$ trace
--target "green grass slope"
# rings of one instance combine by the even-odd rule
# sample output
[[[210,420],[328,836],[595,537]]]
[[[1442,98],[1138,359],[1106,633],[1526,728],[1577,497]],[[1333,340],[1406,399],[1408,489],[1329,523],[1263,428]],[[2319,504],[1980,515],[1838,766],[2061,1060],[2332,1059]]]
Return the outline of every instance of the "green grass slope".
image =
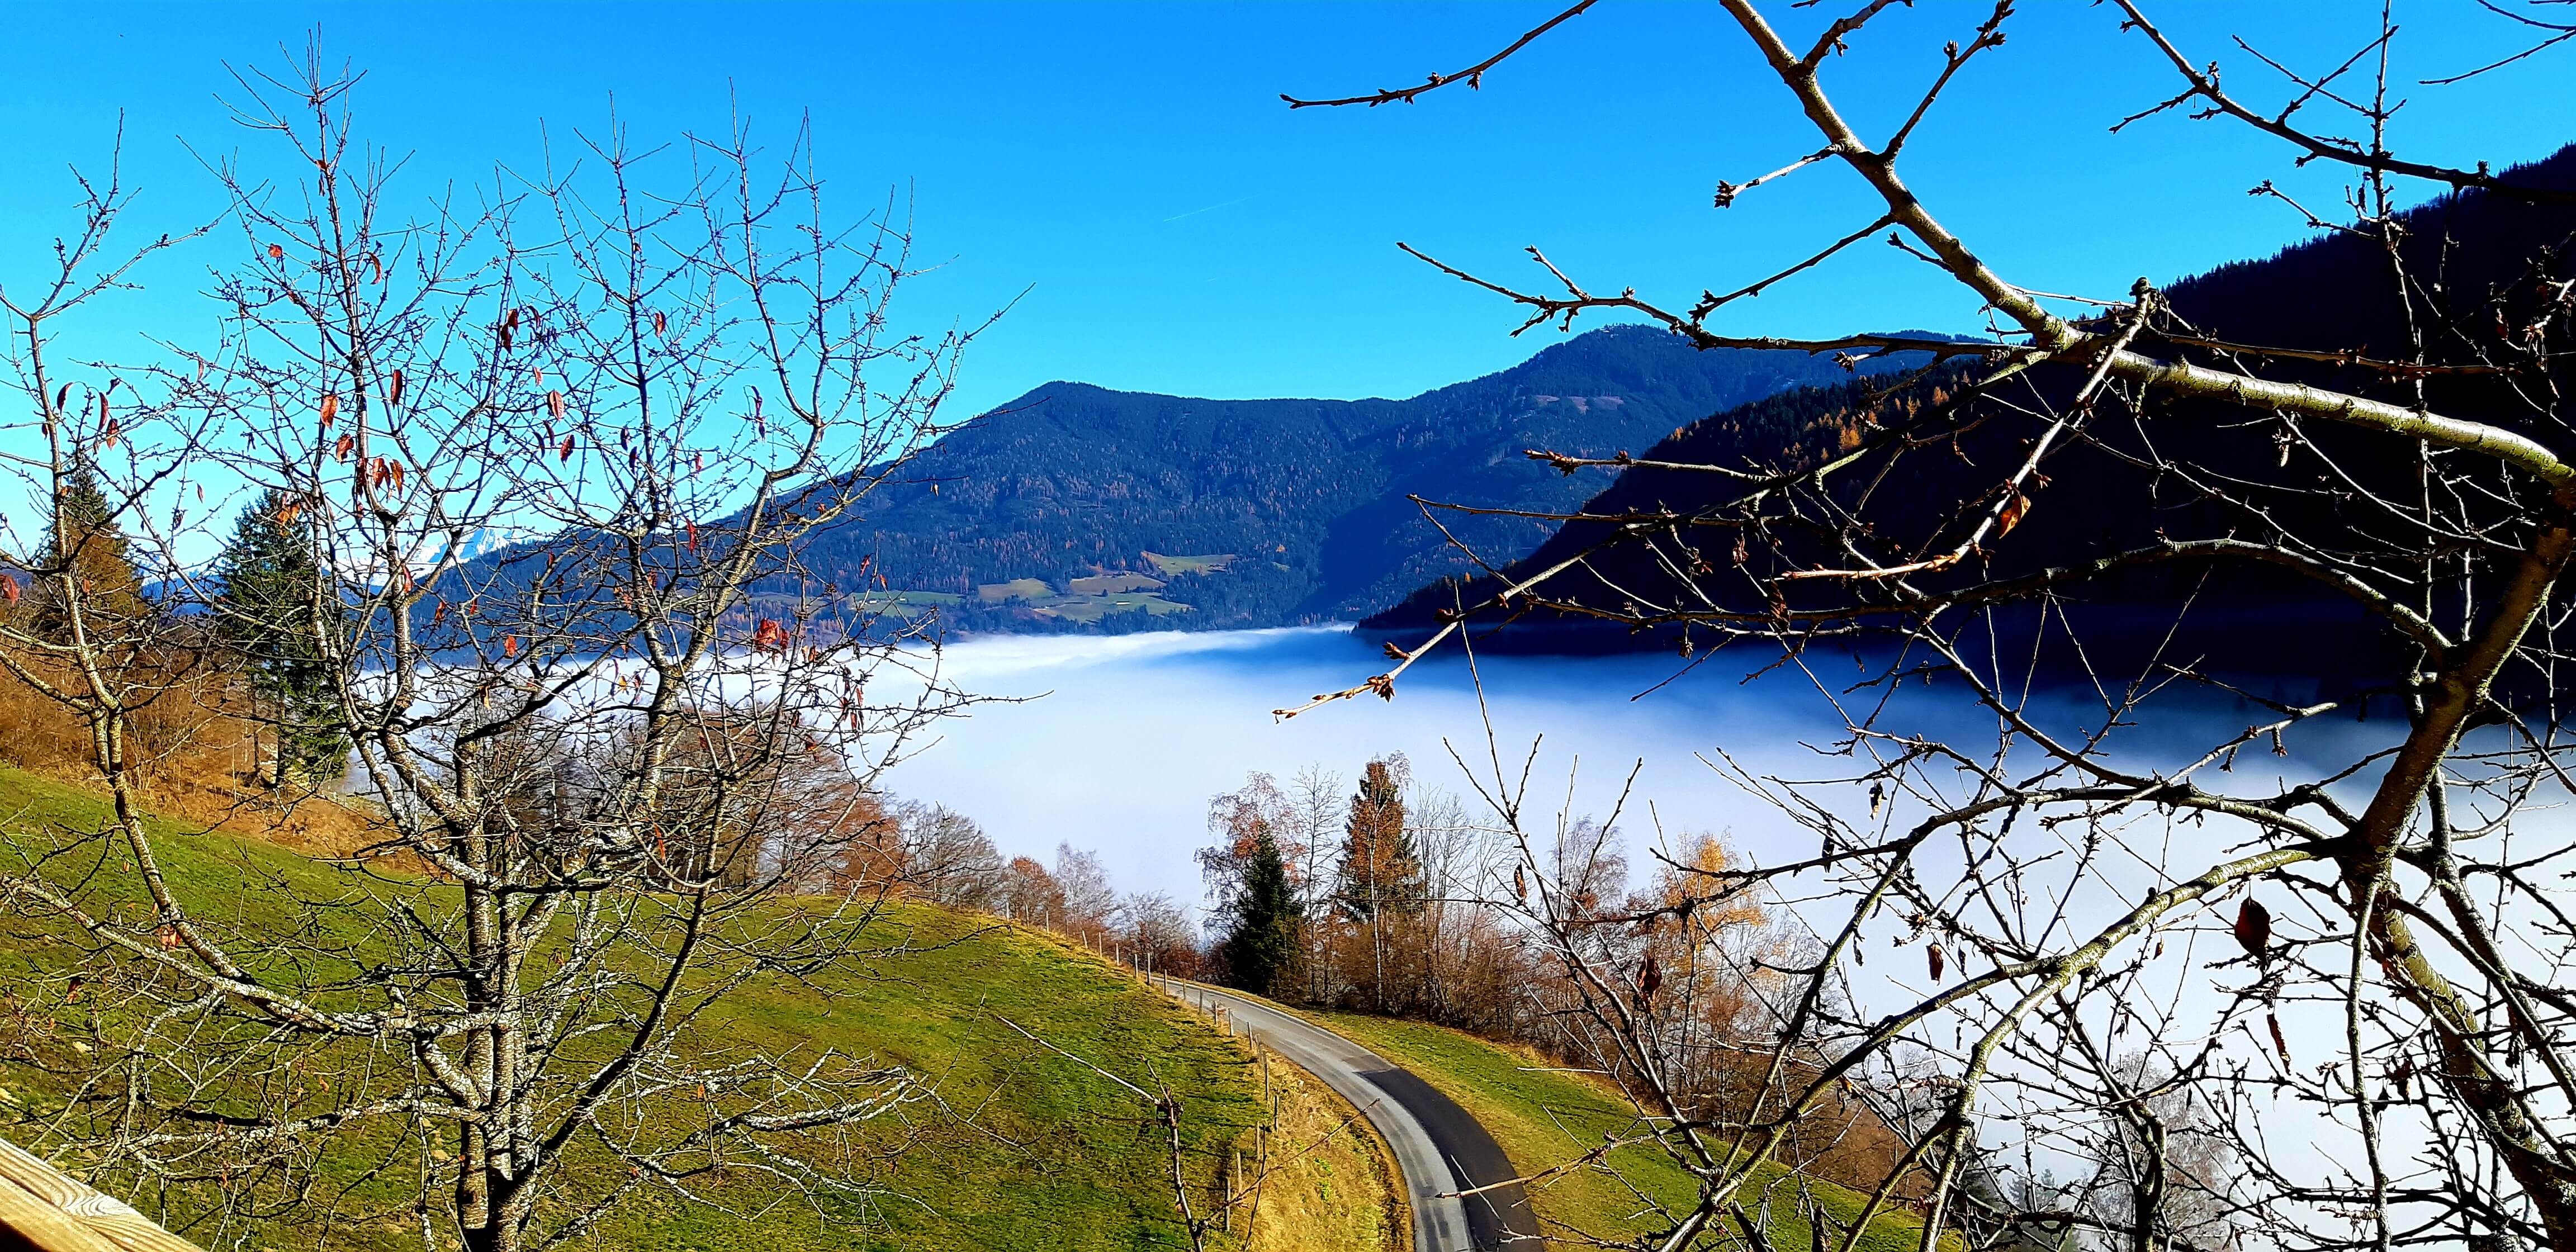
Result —
[[[738,1044],[822,1044],[908,1066],[935,1079],[942,1101],[868,1124],[860,1143],[876,1159],[873,1195],[776,1204],[776,1188],[756,1176],[710,1188],[734,1213],[658,1200],[632,1204],[584,1243],[598,1248],[779,1252],[832,1249],[1122,1249],[1187,1246],[1173,1209],[1159,1128],[1130,1095],[1010,1031],[1005,1017],[1111,1069],[1149,1071],[1185,1097],[1192,1166],[1203,1197],[1220,1164],[1260,1118],[1261,1083],[1241,1048],[1110,966],[1053,939],[925,907],[898,906],[882,925],[917,950],[868,967],[831,971],[810,985],[753,985],[710,1030]],[[232,1246],[282,1250],[417,1247],[417,1227],[402,1222],[399,1171],[370,1171],[382,1145],[354,1135],[318,1163],[325,1202],[224,1234]],[[284,924],[277,885],[322,895],[336,870],[263,843],[167,827],[157,841],[173,880],[209,920],[247,934]],[[45,1122],[62,1110],[67,1074],[79,1072],[86,1024],[78,1007],[22,1003],[14,990],[0,1028],[0,1137],[49,1153]],[[0,766],[0,867],[104,823],[104,804],[81,790]],[[59,967],[69,954],[59,926],[0,902],[0,988],[30,987],[29,974]],[[132,1197],[149,1212],[172,1221],[204,1201],[181,1191],[167,1198]]]
[[[1307,1013],[1309,1017],[1404,1067],[1467,1109],[1491,1132],[1525,1175],[1570,1163],[1601,1144],[1606,1134],[1634,1134],[1635,1115],[1613,1094],[1581,1076],[1539,1068],[1544,1063],[1529,1055],[1455,1030],[1422,1023],[1346,1013]],[[1686,1211],[1695,1196],[1694,1180],[1655,1147],[1625,1147],[1610,1157],[1620,1176],[1598,1168],[1576,1169],[1531,1189],[1532,1202],[1554,1237],[1566,1228],[1612,1243],[1633,1232],[1655,1228],[1652,1211],[1638,1193]],[[1810,1248],[1810,1227],[1800,1212],[1798,1193],[1802,1185],[1821,1203],[1839,1231],[1848,1229],[1866,1198],[1837,1185],[1774,1168],[1760,1174],[1760,1186],[1738,1196],[1747,1211],[1775,1222],[1769,1237],[1774,1248]],[[1898,1252],[1916,1247],[1921,1223],[1900,1213],[1880,1217],[1859,1243],[1866,1252]]]

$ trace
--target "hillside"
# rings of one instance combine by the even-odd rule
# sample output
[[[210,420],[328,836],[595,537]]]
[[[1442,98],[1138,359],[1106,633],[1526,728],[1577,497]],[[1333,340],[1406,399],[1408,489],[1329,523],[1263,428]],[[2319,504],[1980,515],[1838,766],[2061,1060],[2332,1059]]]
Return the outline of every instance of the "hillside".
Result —
[[[820,1043],[936,1076],[942,1102],[865,1125],[855,1146],[874,1162],[870,1192],[781,1205],[767,1176],[748,1170],[698,1184],[719,1209],[645,1200],[625,1207],[596,1235],[601,1248],[788,1251],[831,1249],[1127,1248],[1184,1246],[1162,1154],[1134,1100],[1085,1069],[1018,1036],[1000,1022],[1006,1016],[1068,1050],[1112,1064],[1147,1065],[1185,1099],[1191,1183],[1205,1197],[1237,1146],[1248,1152],[1263,1116],[1264,1076],[1243,1048],[1109,964],[1051,937],[928,907],[898,906],[882,925],[909,950],[864,968],[831,968],[802,986],[783,978],[753,985],[709,1025],[709,1037],[776,1045]],[[57,988],[73,959],[60,926],[13,906],[0,926],[0,981],[9,1011],[0,1021],[0,1138],[50,1154],[50,1129],[90,1068],[96,1002]],[[143,1195],[113,1171],[95,1181],[205,1244],[286,1250],[418,1247],[420,1235],[403,1204],[402,1170],[380,1173],[382,1141],[351,1134],[309,1163],[311,1202],[217,1230],[205,1222],[215,1182]],[[1349,1111],[1316,1086],[1273,1074],[1276,1134],[1319,1149],[1269,1177],[1259,1249],[1306,1250],[1316,1228],[1349,1240],[1380,1229],[1384,1200],[1368,1143],[1317,1133],[1343,1124]],[[277,926],[275,883],[315,895],[330,884],[361,890],[366,876],[256,841],[166,827],[157,847],[174,880],[213,923],[252,929]],[[88,793],[20,770],[0,768],[0,853],[13,873],[61,844],[64,831],[97,829],[104,807]],[[1321,1212],[1342,1222],[1327,1229],[1297,1218]],[[91,867],[57,862],[45,872],[68,876]]]
[[[1352,1013],[1306,1012],[1307,1016],[1409,1070],[1468,1110],[1497,1138],[1524,1176],[1557,1169],[1598,1147],[1605,1134],[1635,1134],[1636,1115],[1606,1088],[1539,1056],[1437,1025]],[[1652,1147],[1630,1146],[1612,1154],[1618,1177],[1598,1168],[1578,1168],[1530,1186],[1528,1195],[1551,1236],[1566,1245],[1596,1239],[1614,1245],[1654,1227],[1640,1215],[1639,1196],[1687,1208],[1697,1187],[1694,1178]],[[1772,1236],[1779,1247],[1806,1248],[1811,1234],[1800,1201],[1802,1191],[1839,1224],[1856,1219],[1865,1196],[1839,1186],[1777,1170],[1766,1173],[1766,1185],[1739,1198],[1748,1210],[1768,1212],[1787,1229]],[[1858,1245],[1865,1252],[1897,1252],[1920,1243],[1920,1223],[1902,1210],[1877,1217]]]
[[[2332,473],[2288,465],[2272,428],[2206,402],[2159,403],[2148,421],[2094,423],[2085,444],[2057,454],[2027,507],[2033,518],[1949,579],[2004,577],[2162,541],[2245,535],[2249,508],[2219,492],[2191,492],[2143,468],[2161,459],[2155,441],[2187,429],[2191,457],[2228,483],[2270,485],[2265,523],[2320,534],[2368,534],[2379,521],[2372,498],[2419,492],[2412,446],[2333,427],[2302,432],[2335,462]],[[2403,360],[2409,312],[2396,302],[2378,243],[2350,234],[2329,234],[2170,284],[2171,324],[2197,333],[2154,350],[2225,367],[2228,356],[2194,343],[2203,338],[2311,351],[2326,359],[2265,362],[2264,374],[2533,428],[2545,442],[2559,439],[2566,413],[2554,393],[2469,370],[2426,378],[2421,401],[2402,382],[2331,358],[2342,353]],[[2454,326],[2481,327],[2495,293],[2551,285],[2530,268],[2535,255],[2567,277],[2576,210],[2472,192],[2441,197],[2403,215],[2404,255],[2419,284],[2412,316],[2443,312]],[[1863,379],[1760,398],[1688,426],[1641,454],[1645,459],[1731,466],[1804,467],[1957,394],[1969,377],[1962,365],[1899,383]],[[1754,583],[1723,559],[1683,576],[1636,544],[1603,551],[1539,589],[1546,600],[1618,611],[1645,595],[1763,616],[1771,610]],[[2221,569],[2200,587],[2188,645],[2250,669],[2277,668],[2278,657],[2242,654],[2239,626],[2250,614],[2278,625],[2319,615],[2355,616],[2348,603],[2301,580]],[[2070,366],[2041,366],[2012,401],[1938,439],[1968,465],[2002,464],[2037,435],[2047,408],[2064,404],[2080,378]],[[1948,476],[1914,464],[1870,483],[1873,534],[1891,551],[1928,551],[1957,506]],[[1701,513],[1725,500],[1730,480],[1715,475],[1643,468],[1624,471],[1583,504],[1586,514]],[[1634,631],[1568,613],[1524,611],[1480,647],[1580,651],[1672,648],[1678,628]],[[1435,582],[1363,620],[1363,630],[1399,641],[1420,638],[1463,593],[1459,586]],[[2132,625],[2118,607],[2134,592],[2172,589],[2152,574],[2098,581],[2082,589],[2096,627],[2116,634]],[[1599,544],[1611,534],[1602,522],[1567,523],[1506,574],[1542,569]],[[2576,146],[2506,175],[2539,186],[2576,187]],[[1753,561],[1844,561],[1795,533],[1778,535]],[[2302,672],[2378,666],[2373,644],[2345,655],[2301,654]],[[1475,578],[1462,591],[1471,604],[1500,584]],[[2150,645],[2171,620],[2135,623]]]
[[[949,626],[980,630],[1112,630],[1273,626],[1351,616],[1465,565],[1407,495],[1475,506],[1562,512],[1580,503],[1589,488],[1521,455],[1533,446],[1589,457],[1644,447],[1711,413],[1762,396],[1849,376],[1828,358],[1785,352],[1695,351],[1661,331],[1629,326],[1597,330],[1550,347],[1511,369],[1402,400],[1219,400],[1112,391],[1079,383],[1048,383],[943,438],[867,499],[862,512],[810,540],[803,561],[818,578],[857,588],[863,559],[889,578],[880,601],[913,612],[937,609]],[[1550,527],[1533,519],[1457,516],[1443,520],[1481,549],[1518,555],[1545,539]]]

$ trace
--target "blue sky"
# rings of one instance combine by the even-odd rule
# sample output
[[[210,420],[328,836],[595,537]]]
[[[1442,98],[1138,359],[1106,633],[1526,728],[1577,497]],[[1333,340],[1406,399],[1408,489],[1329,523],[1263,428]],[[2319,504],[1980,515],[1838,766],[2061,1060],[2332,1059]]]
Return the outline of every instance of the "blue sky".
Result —
[[[1587,282],[1686,301],[1703,286],[1741,283],[1869,218],[1850,175],[1822,166],[1715,211],[1709,189],[1777,166],[1814,145],[1787,101],[1711,4],[1613,3],[1573,21],[1469,92],[1441,92],[1410,108],[1286,111],[1276,96],[1401,84],[1478,59],[1557,7],[1525,3],[1376,5],[156,5],[12,5],[0,66],[0,142],[15,158],[0,200],[0,277],[18,274],[64,218],[66,163],[99,164],[122,113],[128,177],[147,189],[140,217],[155,229],[182,227],[216,203],[196,157],[255,142],[225,121],[226,64],[273,63],[312,29],[371,76],[360,106],[377,142],[409,155],[416,194],[537,154],[541,128],[596,127],[611,106],[642,136],[721,127],[733,99],[778,139],[810,111],[826,173],[853,204],[909,193],[924,255],[945,263],[913,289],[906,314],[923,325],[976,316],[1028,293],[967,364],[964,398],[981,408],[1050,378],[1219,396],[1408,394],[1510,364],[1546,340],[1509,341],[1510,311],[1401,256],[1395,240],[1516,278],[1522,246],[1535,243]],[[2039,288],[2116,296],[2139,274],[2165,280],[2299,238],[2295,215],[2244,192],[2269,177],[2329,205],[2348,179],[2341,169],[2290,170],[2280,145],[2227,124],[2162,117],[2115,138],[2107,124],[2173,90],[2112,10],[2039,0],[1954,92],[1909,153],[1909,175],[1938,213],[2015,280]],[[2486,59],[2513,32],[2467,0],[2406,0],[2398,5],[2403,146],[2443,162],[2533,160],[2576,135],[2575,47],[2457,89],[2412,84]],[[1974,324],[1973,303],[1919,264],[1870,246],[1729,313],[1726,328],[1794,333]],[[2274,101],[2279,82],[2227,42],[2233,33],[2306,69],[2339,59],[2369,33],[2375,5],[2161,3],[2165,23],[2199,58],[2225,60],[2231,87]],[[1847,112],[1882,129],[1986,8],[1930,0],[1873,26],[1828,75]],[[201,249],[160,262],[118,325],[184,332],[211,257]],[[1782,6],[1781,23],[1804,32],[1824,18]]]

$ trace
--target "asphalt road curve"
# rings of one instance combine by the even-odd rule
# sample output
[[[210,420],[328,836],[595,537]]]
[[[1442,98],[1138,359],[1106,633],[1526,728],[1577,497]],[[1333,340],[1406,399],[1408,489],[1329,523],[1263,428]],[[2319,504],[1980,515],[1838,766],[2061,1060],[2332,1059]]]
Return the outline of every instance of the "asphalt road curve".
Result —
[[[1206,1009],[1223,1011],[1235,1026],[1318,1077],[1362,1112],[1392,1147],[1414,1215],[1416,1252],[1462,1252],[1506,1248],[1519,1252],[1545,1248],[1514,1167],[1498,1143],[1469,1113],[1416,1076],[1339,1035],[1261,1002],[1219,989],[1173,981],[1171,993]],[[1460,1195],[1496,1184],[1496,1189]]]

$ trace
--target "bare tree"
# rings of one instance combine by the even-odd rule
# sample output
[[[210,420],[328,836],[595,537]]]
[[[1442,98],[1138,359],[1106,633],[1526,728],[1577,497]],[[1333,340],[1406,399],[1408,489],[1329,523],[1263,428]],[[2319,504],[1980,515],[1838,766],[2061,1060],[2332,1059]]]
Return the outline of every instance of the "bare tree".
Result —
[[[907,802],[896,809],[896,819],[901,825],[906,864],[905,880],[923,899],[953,908],[995,912],[1004,870],[997,848],[972,819],[940,805]]]
[[[1099,853],[1074,848],[1068,843],[1059,843],[1054,876],[1063,894],[1063,914],[1060,925],[1067,934],[1087,944],[1107,936],[1120,909],[1118,894]]]
[[[1691,888],[1607,915],[1498,751],[1474,771],[1519,851],[1521,889],[1500,894],[1578,987],[1587,1039],[1641,1115],[1624,1141],[1654,1145],[1698,1181],[1686,1202],[1650,1205],[1633,1246],[1677,1247],[1782,1234],[1752,1190],[1838,1092],[1867,1097],[1907,1145],[1857,1222],[1831,1232],[1849,1252],[1877,1216],[1920,1198],[1920,1248],[2038,1246],[2377,1248],[2436,1242],[2576,1249],[2576,1089],[2565,877],[2576,843],[2544,809],[2568,787],[2557,713],[2562,571],[2576,547],[2576,467],[2568,461],[2569,186],[2562,180],[2400,157],[2389,136],[2403,96],[2390,21],[2358,48],[2239,49],[2280,83],[2259,106],[2127,0],[2106,18],[2174,71],[2120,127],[2163,113],[2255,129],[2351,179],[2334,221],[2272,183],[2255,188],[2328,236],[2350,283],[2234,297],[2330,306],[2310,330],[2177,300],[2144,279],[2114,300],[2056,295],[2000,272],[1899,171],[1949,86],[2000,58],[2014,14],[2009,0],[1961,21],[1908,106],[1880,120],[1845,111],[1831,83],[1875,68],[1888,0],[1837,17],[1722,0],[1744,70],[1784,92],[1816,134],[1769,173],[1715,184],[1719,210],[1780,179],[1841,169],[1869,194],[1869,212],[1821,232],[1815,250],[1677,302],[1595,289],[1532,249],[1544,285],[1526,289],[1422,258],[1527,312],[1524,330],[1602,312],[1645,318],[1696,345],[1923,356],[1923,368],[1878,388],[1854,383],[1815,424],[1758,449],[1677,438],[1673,457],[1530,455],[1569,473],[1608,467],[1629,475],[1534,561],[1488,563],[1422,645],[1336,699],[1390,694],[1409,665],[1478,624],[1538,613],[1654,632],[1685,650],[1734,645],[1811,686],[1845,731],[1810,778],[1720,763],[1818,850],[1778,865],[1668,865]],[[1708,1099],[1671,1045],[1669,974],[1604,929],[1662,925],[1748,894],[1789,903],[1810,939],[1763,998],[1758,1099]],[[1715,314],[1871,239],[1952,278],[1992,319],[1984,339],[1862,333],[1798,340],[1717,331]],[[2494,5],[2520,43],[2428,83],[2531,66],[2568,37],[2538,6]],[[1408,103],[1483,75],[1590,6],[1580,3],[1485,62],[1410,88],[1292,106]],[[2335,680],[2277,699],[2224,676],[2287,672]],[[2410,212],[2402,180],[2454,193]],[[2194,611],[2234,611],[2231,629],[2199,629]],[[2028,215],[2103,210],[2024,199]],[[2275,343],[2229,325],[2290,326]]]
[[[844,876],[837,895],[808,895],[874,826],[870,780],[958,696],[938,679],[935,652],[796,560],[799,539],[843,515],[936,434],[967,329],[920,337],[895,328],[891,299],[911,275],[905,222],[885,211],[851,221],[829,207],[804,134],[765,154],[744,125],[648,149],[613,124],[473,193],[451,189],[411,214],[395,198],[402,160],[357,138],[354,78],[314,53],[286,75],[239,74],[236,117],[270,155],[209,162],[231,200],[220,340],[107,375],[78,411],[44,350],[52,319],[122,280],[98,250],[122,193],[98,190],[52,292],[18,301],[18,380],[50,457],[11,462],[35,498],[59,497],[67,474],[94,473],[122,530],[204,615],[228,610],[185,572],[213,503],[266,497],[324,553],[303,601],[381,838],[347,875],[275,879],[260,910],[235,908],[174,877],[129,788],[128,727],[155,689],[127,659],[189,618],[123,606],[63,563],[12,554],[17,566],[58,585],[66,633],[0,626],[0,664],[66,695],[85,715],[116,809],[105,828],[14,845],[0,888],[12,908],[78,935],[77,960],[22,992],[50,1005],[84,1004],[101,1042],[68,1106],[42,1128],[51,1147],[78,1150],[103,1182],[209,1242],[312,1191],[317,1153],[361,1143],[425,1245],[507,1252],[582,1238],[629,1199],[656,1192],[692,1205],[755,1193],[761,1205],[866,1185],[853,1127],[925,1095],[920,1075],[833,1049],[756,1044],[716,1028],[736,992],[899,948],[880,918],[891,882]],[[749,1192],[710,1184],[749,1173],[773,1180]]]
[[[1293,866],[1301,889],[1304,915],[1310,919],[1325,917],[1330,911],[1328,893],[1331,876],[1326,861],[1345,816],[1344,785],[1339,774],[1318,764],[1309,764],[1292,776],[1286,795],[1292,822],[1291,842],[1302,849]],[[1321,1002],[1329,969],[1326,954],[1327,932],[1321,926],[1308,925],[1305,960],[1306,994],[1310,1001]]]

